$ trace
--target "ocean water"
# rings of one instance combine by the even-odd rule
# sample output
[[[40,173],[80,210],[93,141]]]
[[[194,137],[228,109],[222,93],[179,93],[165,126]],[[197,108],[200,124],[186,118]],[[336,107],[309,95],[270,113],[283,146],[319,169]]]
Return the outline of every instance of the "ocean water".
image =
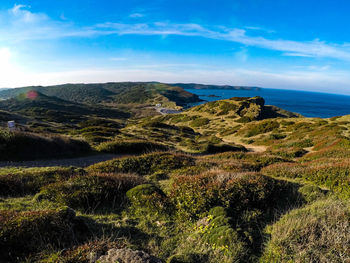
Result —
[[[274,105],[286,110],[298,113],[306,117],[315,117],[326,118],[350,114],[350,96],[333,94],[312,92],[288,90],[270,89],[263,88],[259,90],[240,90],[218,89],[185,89],[190,92],[199,95],[200,98],[206,101],[213,101],[235,97],[249,97],[260,96],[264,98],[266,105]],[[215,95],[220,97],[208,97],[208,95]]]

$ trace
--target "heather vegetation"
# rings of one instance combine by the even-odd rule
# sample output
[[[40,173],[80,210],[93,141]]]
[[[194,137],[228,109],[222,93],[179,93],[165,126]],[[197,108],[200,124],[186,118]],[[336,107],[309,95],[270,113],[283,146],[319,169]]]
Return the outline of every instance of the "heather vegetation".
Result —
[[[12,104],[22,131],[10,132],[3,128],[0,137],[0,161],[11,161],[81,156],[85,154],[113,155],[114,159],[96,163],[87,167],[0,168],[0,262],[82,262],[164,262],[171,263],[224,262],[348,262],[350,258],[350,212],[349,208],[350,192],[350,129],[349,115],[329,119],[305,118],[272,106],[266,106],[262,98],[235,98],[203,104],[176,114],[161,115],[152,107],[159,99],[175,109],[194,99],[180,88],[159,83],[111,83],[104,84],[25,88],[41,92],[40,99],[68,103],[83,109],[93,103],[99,112],[84,111],[73,121],[55,118],[47,120],[48,115],[36,110],[37,104],[22,98],[26,103],[21,104],[16,90],[9,90],[6,94],[17,98],[2,103],[18,100]],[[142,110],[142,115],[134,114],[137,107]],[[2,112],[5,121],[12,115]],[[115,110],[123,115],[109,115]],[[103,112],[108,106],[111,113]],[[25,113],[24,109],[35,109]],[[69,114],[75,114],[73,107]]]

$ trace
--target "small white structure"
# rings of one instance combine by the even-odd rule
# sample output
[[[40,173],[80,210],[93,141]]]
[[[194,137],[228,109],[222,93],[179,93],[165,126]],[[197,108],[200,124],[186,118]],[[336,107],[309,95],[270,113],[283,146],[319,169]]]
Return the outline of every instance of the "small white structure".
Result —
[[[15,131],[16,127],[15,121],[8,121],[8,129],[11,131]]]
[[[156,107],[159,108],[163,105],[160,104],[156,104]]]

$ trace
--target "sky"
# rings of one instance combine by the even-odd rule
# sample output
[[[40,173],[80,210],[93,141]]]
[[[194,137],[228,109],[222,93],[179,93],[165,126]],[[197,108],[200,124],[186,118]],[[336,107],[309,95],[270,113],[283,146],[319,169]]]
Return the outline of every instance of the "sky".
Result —
[[[350,94],[350,15],[350,2],[346,0],[229,0],[153,0],[149,1],[133,0],[116,0],[112,1],[100,0],[0,0],[0,87],[15,87],[33,85],[49,85],[67,83],[81,83],[131,81],[190,82],[209,84],[255,86],[270,88],[304,90],[344,94]]]

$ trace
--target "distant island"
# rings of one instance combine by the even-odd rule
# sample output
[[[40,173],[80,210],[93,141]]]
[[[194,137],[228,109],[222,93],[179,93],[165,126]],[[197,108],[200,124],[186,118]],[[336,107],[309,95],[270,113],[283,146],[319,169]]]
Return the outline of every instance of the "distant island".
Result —
[[[184,89],[221,89],[240,90],[254,90],[258,91],[262,89],[261,87],[245,86],[239,86],[221,85],[214,85],[206,84],[188,83],[175,83],[173,84],[168,84],[168,85],[180,87]]]

